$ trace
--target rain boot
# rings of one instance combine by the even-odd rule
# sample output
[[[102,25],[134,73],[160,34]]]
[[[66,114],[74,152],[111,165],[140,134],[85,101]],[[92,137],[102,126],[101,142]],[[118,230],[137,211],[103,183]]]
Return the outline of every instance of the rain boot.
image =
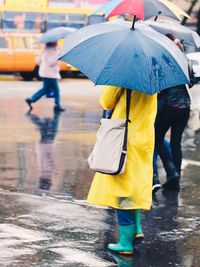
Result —
[[[109,249],[114,252],[117,252],[123,254],[132,255],[133,253],[133,243],[135,228],[133,224],[130,225],[120,226],[119,227],[119,240],[117,244],[112,244],[112,243],[108,245],[108,249]]]
[[[141,214],[140,210],[135,210],[135,238],[138,239],[143,239],[144,237],[144,235],[142,231],[141,222]]]
[[[175,190],[179,191],[180,187],[179,183],[180,181],[180,176],[177,170],[176,169],[175,165],[170,161],[166,161],[164,166],[167,173],[167,181],[162,185],[163,189],[168,190]]]

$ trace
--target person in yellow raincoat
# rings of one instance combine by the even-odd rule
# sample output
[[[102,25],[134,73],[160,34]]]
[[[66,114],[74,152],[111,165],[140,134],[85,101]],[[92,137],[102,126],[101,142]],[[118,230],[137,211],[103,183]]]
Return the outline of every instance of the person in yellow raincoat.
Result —
[[[120,236],[118,244],[109,244],[108,247],[110,250],[125,254],[132,254],[134,249],[132,244],[135,235],[142,235],[140,224],[140,209],[147,210],[151,209],[152,201],[153,154],[154,148],[154,124],[157,108],[157,94],[151,96],[147,94],[133,90],[132,89],[129,117],[131,121],[128,126],[128,138],[127,159],[125,173],[118,175],[109,175],[98,173],[97,172],[94,178],[88,195],[87,202],[94,205],[105,206],[109,206],[116,209],[118,219]],[[104,110],[113,110],[112,117],[113,119],[117,118],[124,119],[126,116],[126,89],[122,89],[121,87],[109,86],[105,86],[102,94],[100,98],[100,102]]]

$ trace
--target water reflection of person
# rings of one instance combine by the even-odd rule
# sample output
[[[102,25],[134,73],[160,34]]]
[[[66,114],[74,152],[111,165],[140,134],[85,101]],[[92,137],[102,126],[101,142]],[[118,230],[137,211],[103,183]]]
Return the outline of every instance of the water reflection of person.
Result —
[[[132,257],[125,255],[117,255],[116,253],[112,252],[109,251],[108,254],[114,259],[117,264],[118,267],[133,267],[133,261]]]
[[[39,130],[41,135],[41,139],[39,143],[36,144],[37,163],[39,170],[39,188],[48,190],[52,186],[56,187],[52,183],[52,179],[55,175],[57,171],[56,170],[56,166],[54,156],[54,140],[56,136],[58,127],[60,113],[54,113],[54,117],[52,118],[47,118],[41,119],[37,116],[33,114],[29,113],[28,116],[34,125],[36,125]]]

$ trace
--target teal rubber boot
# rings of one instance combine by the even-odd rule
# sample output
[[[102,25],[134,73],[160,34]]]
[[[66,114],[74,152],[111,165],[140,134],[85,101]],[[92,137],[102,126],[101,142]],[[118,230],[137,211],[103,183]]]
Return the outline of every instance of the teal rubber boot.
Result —
[[[144,235],[142,231],[141,222],[141,214],[140,210],[135,210],[135,238],[138,239],[143,239],[144,237]]]
[[[132,225],[123,226],[119,226],[119,240],[117,244],[109,244],[108,247],[111,251],[117,252],[121,254],[124,254],[129,255],[133,254],[133,242],[135,229],[135,225],[131,224]]]

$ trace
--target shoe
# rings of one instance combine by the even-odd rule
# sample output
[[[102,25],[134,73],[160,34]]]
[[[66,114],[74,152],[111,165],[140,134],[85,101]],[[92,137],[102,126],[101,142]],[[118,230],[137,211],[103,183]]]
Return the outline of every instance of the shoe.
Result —
[[[140,240],[144,239],[144,235],[142,231],[141,222],[141,214],[140,210],[135,210],[135,238],[136,240]]]
[[[114,244],[110,244],[108,245],[108,249],[114,252],[121,253],[119,254],[132,255],[133,253],[133,243],[135,228],[133,224],[129,225],[121,226],[119,226],[119,239],[118,243]]]
[[[180,190],[180,186],[179,181],[180,183],[180,177],[178,173],[178,172],[175,171],[172,175],[168,176],[167,177],[167,181],[162,185],[163,189],[168,190],[174,190],[178,191]]]
[[[32,100],[29,98],[25,99],[25,100],[28,105],[30,110],[34,109],[33,108],[31,104],[32,104]]]
[[[159,189],[161,189],[161,185],[159,179],[158,180],[158,176],[159,175],[155,174],[153,176],[153,184],[152,191],[154,195]]]
[[[54,112],[64,112],[66,110],[63,108],[55,106],[54,108]]]

